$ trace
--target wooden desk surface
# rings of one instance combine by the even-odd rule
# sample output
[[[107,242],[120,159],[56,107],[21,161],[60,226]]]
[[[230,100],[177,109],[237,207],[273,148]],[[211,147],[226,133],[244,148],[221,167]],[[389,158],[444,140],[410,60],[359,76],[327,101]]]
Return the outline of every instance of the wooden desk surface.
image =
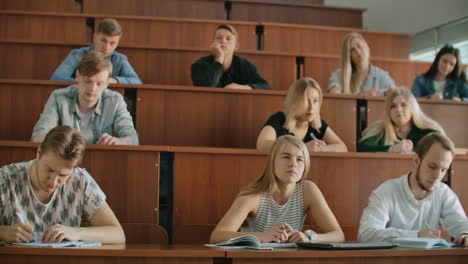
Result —
[[[302,263],[338,263],[343,264],[350,263],[380,263],[409,263],[413,264],[422,263],[426,264],[431,263],[467,263],[468,259],[468,250],[460,248],[452,249],[433,249],[429,250],[403,249],[371,250],[348,250],[338,251],[316,250],[284,249],[276,250],[267,252],[263,251],[242,250],[230,251],[226,251],[226,257],[232,259],[232,263]]]
[[[143,244],[124,244],[120,245],[106,245],[96,248],[37,248],[10,246],[0,248],[0,262],[3,263],[98,263],[194,263],[213,263],[213,258],[223,258],[225,255],[225,251],[221,249],[210,248],[202,245],[173,245]]]

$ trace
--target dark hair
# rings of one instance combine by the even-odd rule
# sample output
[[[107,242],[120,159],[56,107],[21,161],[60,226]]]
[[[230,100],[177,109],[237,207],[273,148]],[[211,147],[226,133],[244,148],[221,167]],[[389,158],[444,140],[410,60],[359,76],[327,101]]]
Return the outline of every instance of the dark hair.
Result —
[[[90,51],[83,56],[80,62],[78,67],[78,71],[81,76],[87,76],[89,77],[94,75],[105,70],[109,70],[109,77],[112,73],[112,64],[109,59],[102,53],[98,51],[92,50],[94,51]]]
[[[455,154],[455,147],[452,141],[446,136],[442,134],[437,132],[433,132],[423,137],[418,143],[416,147],[415,151],[419,158],[422,160],[434,143],[439,143],[444,149],[450,151],[454,156]]]
[[[95,32],[100,33],[109,36],[117,36],[115,35],[121,36],[122,34],[122,29],[120,25],[115,19],[107,18],[108,19],[104,19],[98,24],[97,31]]]
[[[455,56],[457,61],[456,62],[455,66],[451,73],[446,77],[453,80],[461,79],[460,78],[464,80],[464,82],[468,82],[462,66],[460,57],[459,53],[459,49],[450,44],[445,44],[439,51],[436,56],[432,64],[427,72],[422,75],[426,77],[427,78],[434,79],[438,71],[438,65],[440,60],[443,55],[447,54],[451,54]]]
[[[65,160],[74,161],[77,167],[81,162],[85,153],[86,141],[82,134],[75,129],[68,126],[57,126],[51,130],[47,133],[44,140],[40,146],[40,151],[41,155],[51,151],[55,153]]]

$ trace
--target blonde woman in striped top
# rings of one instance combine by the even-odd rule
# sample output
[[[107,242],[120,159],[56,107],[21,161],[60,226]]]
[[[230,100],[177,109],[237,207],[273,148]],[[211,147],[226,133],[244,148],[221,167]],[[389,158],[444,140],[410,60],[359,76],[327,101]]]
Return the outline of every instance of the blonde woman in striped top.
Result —
[[[336,219],[319,189],[312,181],[306,180],[310,166],[310,157],[306,145],[299,139],[289,134],[278,138],[272,148],[263,174],[259,179],[243,188],[228,211],[217,225],[210,238],[210,243],[218,243],[238,236],[250,234],[256,236],[262,242],[291,242],[289,243],[316,241],[344,241],[344,235]],[[318,232],[311,230],[303,231],[303,224],[307,215],[319,228]]]

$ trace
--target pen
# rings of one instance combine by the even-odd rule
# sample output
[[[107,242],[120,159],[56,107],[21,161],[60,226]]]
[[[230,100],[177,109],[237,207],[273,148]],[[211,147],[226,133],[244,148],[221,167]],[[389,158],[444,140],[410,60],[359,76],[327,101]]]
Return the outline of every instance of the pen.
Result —
[[[24,219],[21,214],[17,211],[16,210],[15,214],[18,218],[22,224],[26,224],[25,220]],[[32,241],[30,242],[34,242],[37,241],[37,237],[36,237],[37,235],[35,231],[33,235],[34,235],[34,236]]]

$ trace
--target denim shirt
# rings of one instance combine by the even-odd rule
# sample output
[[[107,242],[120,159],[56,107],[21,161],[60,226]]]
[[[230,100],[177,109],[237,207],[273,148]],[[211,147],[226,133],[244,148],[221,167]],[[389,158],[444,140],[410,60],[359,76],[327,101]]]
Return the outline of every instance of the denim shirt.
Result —
[[[379,90],[380,95],[385,95],[386,91],[390,88],[395,88],[396,86],[394,80],[390,76],[388,72],[381,69],[371,64],[368,76],[359,93],[363,93],[368,90],[375,89]],[[329,81],[328,89],[329,91],[332,87],[336,87],[342,90],[342,70],[337,68],[332,74]]]
[[[446,81],[445,87],[443,93],[443,99],[447,99],[450,100],[454,98],[454,97],[458,97],[462,100],[468,101],[468,84],[464,82],[462,78],[455,80],[448,78]],[[420,75],[414,81],[412,88],[413,95],[417,98],[428,98],[432,96],[435,92],[434,85],[434,80],[430,78]]]
[[[138,145],[139,141],[132,119],[122,96],[117,92],[107,89],[105,89],[99,99],[91,117],[92,130],[94,139],[94,142],[88,142],[90,139],[86,139],[88,144],[95,144],[102,134],[107,133],[112,136],[120,138],[131,136],[131,145]],[[41,135],[45,135],[53,128],[59,125],[67,125],[71,127],[79,129],[79,117],[77,113],[78,101],[78,85],[73,85],[66,88],[55,90],[50,96],[40,117],[33,130],[32,138]]]
[[[94,46],[90,46],[72,50],[69,54],[61,64],[56,70],[51,77],[50,80],[61,81],[76,81],[75,78],[77,69],[82,58],[86,53],[94,49]],[[142,84],[142,82],[128,61],[127,57],[120,53],[114,51],[109,57],[113,67],[112,77],[116,79],[119,83],[132,84]]]

